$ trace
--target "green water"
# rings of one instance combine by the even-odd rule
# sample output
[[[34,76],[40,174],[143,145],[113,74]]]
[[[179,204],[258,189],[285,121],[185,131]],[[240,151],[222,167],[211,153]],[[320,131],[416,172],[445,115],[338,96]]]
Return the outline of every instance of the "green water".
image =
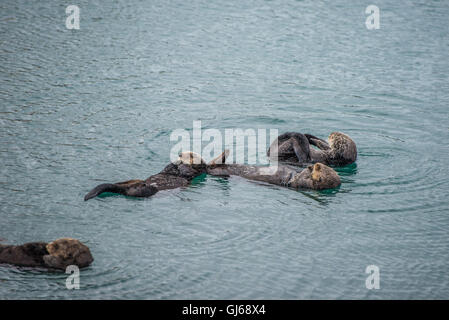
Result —
[[[64,274],[0,266],[0,298],[173,299],[333,298],[366,299],[449,298],[449,200],[448,196],[449,132],[449,3],[445,1],[375,1],[380,10],[380,30],[368,30],[365,25],[367,1],[113,1],[75,1],[80,8],[80,30],[67,30],[65,6],[54,1],[1,1],[0,6],[0,130],[1,189],[0,242],[17,244],[29,241],[47,241],[66,236],[78,238],[89,246],[96,261],[81,273],[80,290],[66,290]],[[264,186],[241,179],[201,176],[187,189],[161,192],[151,198],[138,200],[119,196],[103,197],[84,202],[83,197],[95,184],[147,177],[158,172],[169,162],[170,134],[176,129],[191,129],[194,120],[201,120],[203,129],[247,128],[307,132],[324,138],[336,129],[350,135],[357,143],[359,154],[356,164],[337,169],[343,183],[339,189],[328,192],[304,191],[299,192],[275,186]],[[380,270],[380,290],[367,290],[365,267],[376,264]]]

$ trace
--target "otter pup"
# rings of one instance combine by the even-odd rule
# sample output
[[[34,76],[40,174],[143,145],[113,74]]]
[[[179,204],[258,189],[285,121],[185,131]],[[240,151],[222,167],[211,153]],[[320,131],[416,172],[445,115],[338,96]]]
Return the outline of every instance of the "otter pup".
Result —
[[[41,242],[36,242],[26,243],[22,245],[0,245],[0,263],[9,264],[26,267],[39,267],[51,269],[60,269],[65,270],[68,265],[76,265],[81,268],[89,266],[94,260],[90,252],[89,248],[79,241],[71,238],[61,238],[49,243]]]
[[[287,166],[282,165],[275,167],[267,167],[233,164],[210,165],[207,170],[208,174],[216,176],[227,176],[236,175],[247,179],[266,182],[272,184],[295,188],[303,188],[319,190],[334,188],[338,187],[341,183],[339,176],[332,168],[320,163],[316,163],[299,172]]]
[[[334,132],[329,135],[327,142],[310,134],[304,134],[293,132],[289,132],[281,135],[272,144],[267,152],[270,159],[277,159],[281,162],[297,165],[302,165],[320,162],[329,165],[343,166],[355,162],[357,157],[357,150],[355,142],[347,135],[340,132]],[[310,145],[316,146],[319,149],[310,148]]]
[[[141,197],[149,197],[161,190],[170,189],[187,186],[196,177],[206,172],[206,164],[200,155],[190,151],[181,153],[177,161],[168,165],[159,173],[151,176],[145,180],[132,180],[110,184],[100,184],[89,192],[84,198],[85,201],[95,197],[105,192],[117,193],[128,196]],[[219,156],[211,161],[210,164],[217,164],[225,159],[227,150]]]

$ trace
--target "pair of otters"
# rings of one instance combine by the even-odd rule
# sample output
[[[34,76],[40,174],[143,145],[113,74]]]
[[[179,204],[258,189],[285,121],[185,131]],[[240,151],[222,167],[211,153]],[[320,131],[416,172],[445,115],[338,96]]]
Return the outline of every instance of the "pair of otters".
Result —
[[[204,173],[216,176],[240,176],[250,180],[262,181],[272,184],[295,188],[305,188],[319,190],[338,187],[341,183],[339,176],[334,170],[326,165],[340,166],[352,163],[357,159],[357,150],[354,141],[348,136],[339,132],[330,133],[327,142],[309,134],[290,132],[282,135],[269,147],[268,154],[271,160],[275,159],[284,164],[276,167],[267,167],[236,164],[225,164],[228,150],[207,164],[199,155],[192,152],[183,152],[175,163],[170,163],[159,173],[144,180],[133,180],[111,184],[102,184],[96,187],[85,196],[86,201],[105,192],[109,192],[138,197],[149,197],[161,190],[172,189],[189,185],[192,179]],[[31,267],[41,267],[49,269],[64,269],[70,265],[85,267],[91,264],[93,259],[88,247],[76,239],[62,238],[49,243],[35,242],[15,246],[11,245],[0,245],[0,263]],[[288,165],[304,166],[310,165],[299,172]]]

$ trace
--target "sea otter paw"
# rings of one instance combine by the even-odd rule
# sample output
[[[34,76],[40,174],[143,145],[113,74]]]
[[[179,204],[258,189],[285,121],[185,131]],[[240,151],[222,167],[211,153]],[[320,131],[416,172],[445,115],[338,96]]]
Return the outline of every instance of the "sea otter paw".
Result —
[[[281,182],[280,185],[286,187],[290,184],[289,183],[290,179],[288,178],[283,178],[282,180],[281,178]]]
[[[229,155],[230,152],[229,149],[225,149],[220,155],[209,162],[208,165],[211,166],[222,164],[225,164],[226,160],[226,159]]]

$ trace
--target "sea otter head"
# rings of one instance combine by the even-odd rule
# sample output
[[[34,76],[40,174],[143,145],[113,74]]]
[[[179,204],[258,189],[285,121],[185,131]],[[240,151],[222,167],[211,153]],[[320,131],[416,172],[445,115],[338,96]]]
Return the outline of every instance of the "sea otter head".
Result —
[[[331,168],[321,163],[315,163],[317,164],[311,165],[299,173],[295,175],[289,183],[290,187],[303,187],[310,188],[316,190],[330,189],[338,187],[341,183],[340,179],[337,173]]]
[[[314,189],[318,190],[325,189],[334,188],[340,185],[341,181],[336,171],[329,167],[321,163],[317,163],[307,169],[311,172],[311,177]]]
[[[71,265],[75,265],[81,268],[89,265],[93,262],[93,258],[90,252],[89,248],[79,241],[75,239],[69,238],[61,238],[49,243],[48,243],[46,247],[48,254],[43,257],[45,263],[48,267],[65,270],[67,266]]]
[[[330,148],[330,155],[329,164],[344,165],[352,163],[356,161],[357,155],[357,150],[355,142],[347,135],[340,132],[333,132],[329,135],[328,140]]]
[[[198,164],[204,164],[206,163],[199,154],[196,153],[191,151],[180,152],[177,162],[189,165]]]

